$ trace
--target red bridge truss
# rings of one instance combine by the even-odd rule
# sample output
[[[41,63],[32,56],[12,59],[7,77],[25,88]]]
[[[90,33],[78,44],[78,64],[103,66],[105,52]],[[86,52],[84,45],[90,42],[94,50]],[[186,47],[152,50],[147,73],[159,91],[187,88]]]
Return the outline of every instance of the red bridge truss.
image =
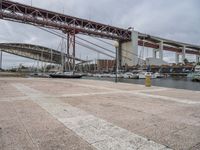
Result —
[[[100,37],[111,39],[126,40],[130,40],[131,38],[131,32],[127,30],[95,22],[70,16],[50,11],[18,3],[10,1],[7,1],[3,0],[0,5],[0,9],[1,9],[0,15],[1,19],[9,20],[12,21],[16,21],[22,23],[30,24],[34,25],[38,25],[49,28],[61,30],[68,32],[75,30],[77,34],[78,33]]]
[[[0,0],[0,19],[12,21],[44,27],[54,29],[61,30],[66,33],[77,33],[104,38],[108,39],[122,41],[120,42],[127,41],[131,41],[131,31],[127,29],[124,29],[99,23],[84,19],[79,18],[58,13],[30,6],[6,0]],[[186,53],[191,54],[200,55],[200,46],[199,46],[177,42],[156,37],[139,33],[138,45],[158,49],[160,41],[162,41],[164,45],[163,50],[171,51],[176,52],[181,52],[183,46],[186,46]]]

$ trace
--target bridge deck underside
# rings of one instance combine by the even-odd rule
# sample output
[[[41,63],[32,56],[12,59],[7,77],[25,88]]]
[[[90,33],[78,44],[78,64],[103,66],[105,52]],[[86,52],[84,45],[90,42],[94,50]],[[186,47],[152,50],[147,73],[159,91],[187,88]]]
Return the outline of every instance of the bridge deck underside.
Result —
[[[54,50],[39,46],[34,45],[22,44],[14,43],[8,44],[3,43],[1,44],[0,45],[0,50],[4,52],[16,55],[27,58],[35,60],[37,60],[50,63],[61,64],[61,60],[62,60],[61,56],[61,52]],[[65,57],[70,59],[74,58],[72,56],[67,56],[69,55],[65,54]],[[85,60],[78,59],[80,58],[75,58],[78,62],[79,61],[83,62]]]

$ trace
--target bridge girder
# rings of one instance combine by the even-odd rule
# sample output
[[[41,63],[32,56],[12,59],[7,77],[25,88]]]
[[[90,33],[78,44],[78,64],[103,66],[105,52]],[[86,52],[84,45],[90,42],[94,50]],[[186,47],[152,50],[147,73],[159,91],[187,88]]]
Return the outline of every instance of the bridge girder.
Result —
[[[61,31],[66,32],[72,32],[79,33],[83,34],[96,36],[114,40],[131,40],[131,33],[129,30],[115,27],[87,20],[58,13],[38,8],[18,3],[6,0],[7,1],[2,1],[0,4],[0,18],[3,19],[28,24],[37,25],[53,29],[63,30]]]
[[[7,0],[2,0],[0,3],[0,19],[12,21],[44,27],[63,31],[65,33],[73,32],[74,33],[79,33],[92,36],[96,36],[101,38],[105,38],[113,40],[117,40],[120,42],[132,41],[132,31],[129,30],[103,24],[88,20],[75,17],[54,12],[22,4]],[[171,51],[176,52],[181,52],[181,47],[187,46],[186,53],[196,55],[200,55],[200,46],[178,42],[157,37],[141,33],[139,33],[138,41],[138,45],[153,48],[159,48],[159,42],[162,41],[164,45],[163,50]],[[142,43],[145,38],[145,44]]]

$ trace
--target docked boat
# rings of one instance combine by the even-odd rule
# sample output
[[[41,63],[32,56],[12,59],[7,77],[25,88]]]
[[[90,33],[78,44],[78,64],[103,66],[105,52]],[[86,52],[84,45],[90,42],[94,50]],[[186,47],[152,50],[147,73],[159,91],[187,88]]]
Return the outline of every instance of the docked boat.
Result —
[[[195,72],[200,73],[200,65],[197,65],[195,68]]]
[[[133,73],[129,72],[127,72],[123,74],[123,78],[127,79],[131,79],[133,75]]]
[[[114,74],[109,74],[110,79],[111,78],[115,78],[117,76]]]
[[[109,74],[109,76],[107,77],[112,78],[116,78],[116,74]],[[118,78],[123,78],[123,74],[119,73],[117,75]]]
[[[77,78],[75,79],[82,78],[83,75],[79,74],[75,74],[72,72],[66,72],[62,73],[58,72],[58,73],[48,75],[52,78],[68,78],[70,79]]]
[[[200,65],[198,65],[194,68],[194,72],[188,74],[187,76],[188,78],[192,78],[192,79],[200,75]]]
[[[49,75],[45,73],[32,73],[31,72],[30,77],[39,78],[49,78]]]
[[[157,72],[154,74],[155,78],[164,78],[164,75],[160,73]]]
[[[150,76],[151,79],[155,79],[156,78],[154,74],[151,72],[139,72],[138,75],[139,79],[146,79],[147,74],[149,76]]]
[[[200,74],[197,74],[193,76],[192,81],[195,82],[200,82]]]
[[[123,74],[123,78],[126,79],[138,79],[140,77],[138,75],[131,72],[127,72]]]

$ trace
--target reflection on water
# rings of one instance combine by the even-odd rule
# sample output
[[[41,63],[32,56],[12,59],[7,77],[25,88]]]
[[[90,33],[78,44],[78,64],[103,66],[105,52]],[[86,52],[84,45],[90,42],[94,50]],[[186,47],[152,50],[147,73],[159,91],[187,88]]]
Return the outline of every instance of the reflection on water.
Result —
[[[174,78],[158,79],[152,79],[152,85],[154,86],[165,87],[181,89],[185,89],[197,91],[200,91],[200,82],[192,82],[190,79],[181,77],[178,77]],[[145,81],[146,80],[140,79],[119,79],[119,82],[130,83],[139,84],[144,85]],[[114,83],[115,79],[111,78],[101,78],[91,77],[87,77],[87,79],[101,80],[112,81],[113,81]]]

